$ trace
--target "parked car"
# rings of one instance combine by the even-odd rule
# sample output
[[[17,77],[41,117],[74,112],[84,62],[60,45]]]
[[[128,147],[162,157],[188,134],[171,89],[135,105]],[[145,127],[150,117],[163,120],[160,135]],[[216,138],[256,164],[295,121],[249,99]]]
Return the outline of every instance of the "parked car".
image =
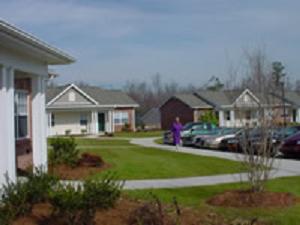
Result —
[[[228,151],[237,152],[243,152],[245,149],[246,151],[245,146],[249,146],[247,147],[255,152],[253,153],[257,153],[261,147],[263,141],[267,140],[266,144],[271,151],[272,156],[277,154],[278,144],[276,140],[273,136],[273,131],[267,131],[264,135],[264,133],[261,129],[257,128],[254,129],[252,129],[244,130],[234,137],[226,139],[222,143],[224,146]],[[262,136],[266,135],[266,139]]]
[[[186,123],[183,127],[183,129],[181,133],[181,137],[183,135],[191,132],[191,130],[195,129],[195,127],[202,124],[201,122],[188,122],[190,123]],[[173,135],[171,130],[164,132],[163,137],[163,143],[166,144],[171,144],[171,146],[174,142],[173,139]]]
[[[198,145],[198,147],[210,148],[214,149],[218,149],[225,150],[226,148],[226,146],[224,140],[237,137],[242,131],[242,129],[238,128],[222,128],[224,129],[220,129],[220,130],[217,134],[209,136],[203,139],[202,147],[201,145]]]
[[[281,146],[280,149],[280,151],[284,156],[291,157],[299,158],[300,156],[300,132],[297,133],[286,139],[285,140]]]
[[[300,132],[300,126],[290,126],[292,127],[278,128],[274,131],[274,136],[273,136],[277,143],[280,144],[287,138],[292,136],[297,133]]]
[[[193,127],[193,129],[191,129],[188,131],[183,131],[181,135],[182,143],[185,146],[192,146],[195,144],[196,138],[204,135],[211,135],[216,134],[217,130],[219,129],[215,124],[209,123],[204,122]]]

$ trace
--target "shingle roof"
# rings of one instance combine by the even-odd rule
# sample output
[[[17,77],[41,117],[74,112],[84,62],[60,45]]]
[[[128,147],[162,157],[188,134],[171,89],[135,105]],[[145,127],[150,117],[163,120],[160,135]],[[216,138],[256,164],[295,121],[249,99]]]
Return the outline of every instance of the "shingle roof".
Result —
[[[293,105],[300,106],[300,94],[295,91],[286,91],[285,94],[285,100],[289,103]],[[277,95],[279,94],[273,94],[276,96],[281,99],[282,99],[281,96]]]
[[[173,98],[176,98],[183,102],[192,108],[210,108],[211,106],[199,98],[192,94],[176,94],[178,95],[174,95]]]
[[[80,89],[96,101],[97,101],[99,105],[116,105],[120,106],[125,105],[123,106],[129,105],[133,105],[138,106],[138,104],[130,97],[125,93],[121,91],[117,90],[107,90],[97,87],[89,86],[85,86],[83,87],[79,87]],[[66,85],[64,86],[56,87],[47,89],[47,95],[46,100],[47,98],[47,103],[57,96],[60,93],[66,88],[70,85]]]
[[[241,95],[243,91],[238,90],[224,91],[217,91],[201,90],[203,91],[199,91],[195,94],[198,96],[209,104],[216,106],[229,105],[230,105]]]
[[[143,122],[143,123],[147,125],[148,124],[160,124],[161,120],[161,115],[159,109],[160,108],[153,108],[149,110],[141,117],[141,119]]]

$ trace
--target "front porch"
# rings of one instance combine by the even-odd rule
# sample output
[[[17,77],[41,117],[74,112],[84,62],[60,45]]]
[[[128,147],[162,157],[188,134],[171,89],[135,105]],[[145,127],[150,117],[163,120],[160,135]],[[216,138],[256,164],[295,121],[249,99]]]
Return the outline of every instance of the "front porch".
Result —
[[[0,162],[0,170],[1,174],[0,179],[0,183],[4,183],[5,179],[4,174],[7,174],[10,180],[15,181],[17,174],[17,168],[24,169],[29,166],[37,167],[42,166],[46,171],[47,165],[46,130],[43,121],[46,121],[45,112],[45,76],[25,72],[5,65],[0,65],[0,101],[2,105],[0,108],[0,121],[1,125],[0,130],[0,140],[1,146],[0,151],[1,155]]]
[[[114,126],[115,128],[113,114],[113,109],[73,109],[71,110],[51,110],[48,114],[48,136],[61,135],[79,135],[90,134],[95,135],[107,133],[112,133],[115,131]]]

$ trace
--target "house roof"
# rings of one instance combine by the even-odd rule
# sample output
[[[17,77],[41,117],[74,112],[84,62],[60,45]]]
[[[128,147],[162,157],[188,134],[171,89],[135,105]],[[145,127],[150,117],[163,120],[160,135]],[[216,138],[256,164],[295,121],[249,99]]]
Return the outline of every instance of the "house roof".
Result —
[[[77,86],[73,84],[68,84],[70,85],[66,85],[57,87],[51,87],[47,89],[46,96],[47,104],[48,104],[56,98],[67,89],[73,87],[75,87],[84,93],[92,99],[98,105],[105,106],[126,107],[124,106],[138,107],[138,104],[130,97],[125,93],[121,91],[117,90],[106,90],[98,87],[90,86],[77,87]]]
[[[285,101],[286,101],[291,104],[299,107],[300,105],[300,94],[298,92],[294,91],[285,91]],[[282,99],[281,95],[276,94],[272,94],[275,95],[277,98]]]
[[[172,97],[178,99],[187,105],[192,108],[211,108],[211,106],[204,101],[192,94],[177,94]]]
[[[18,52],[22,51],[21,52],[36,58],[45,62],[50,65],[68,64],[74,62],[75,60],[74,58],[61,50],[52,46],[47,43],[42,41],[34,36],[0,19],[0,44],[4,47],[12,49]]]
[[[214,106],[218,106],[229,105],[233,104],[236,99],[242,94],[244,90],[239,90],[221,91],[214,91],[206,90],[202,90],[194,93],[204,101]]]
[[[261,104],[277,104],[281,101],[277,98],[278,97],[274,98],[269,94],[266,96],[264,93],[254,92],[248,89],[244,89],[242,90],[235,90],[215,91],[211,91],[207,90],[199,91],[195,94],[204,101],[216,107],[229,106],[234,104],[237,99],[245,93],[247,92],[255,98]]]
[[[141,118],[141,120],[144,124],[148,125],[146,124],[159,124],[161,121],[161,116],[159,108],[152,108],[146,112]]]

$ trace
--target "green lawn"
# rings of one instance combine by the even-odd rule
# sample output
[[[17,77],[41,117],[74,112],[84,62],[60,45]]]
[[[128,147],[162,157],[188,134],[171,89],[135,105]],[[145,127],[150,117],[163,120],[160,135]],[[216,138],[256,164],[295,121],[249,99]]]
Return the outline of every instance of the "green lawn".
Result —
[[[158,137],[162,136],[163,132],[164,131],[139,131],[137,132],[118,132],[113,135],[116,137],[133,138],[139,138],[154,137]]]
[[[150,192],[159,197],[164,202],[171,202],[175,195],[181,205],[190,206],[201,210],[202,211],[214,211],[221,214],[227,218],[231,219],[238,218],[253,218],[257,217],[264,220],[272,222],[277,225],[296,225],[300,224],[300,203],[295,206],[283,209],[279,208],[265,209],[266,208],[248,209],[240,209],[232,208],[214,207],[210,206],[205,203],[207,199],[219,193],[229,190],[248,187],[244,184],[237,184],[229,184],[213,186],[195,187],[190,188],[168,189],[133,191],[128,191],[127,194],[133,198],[146,199],[150,198]],[[282,178],[269,181],[267,188],[268,190],[276,192],[289,192],[294,194],[300,198],[300,177],[290,177],[288,178]]]
[[[140,179],[163,178],[171,178],[182,177],[199,176],[242,172],[242,168],[241,164],[233,161],[210,157],[198,156],[188,154],[165,151],[153,148],[148,148],[130,144],[128,140],[119,140],[113,139],[109,140],[83,139],[76,139],[80,150],[83,152],[89,152],[100,155],[107,162],[112,165],[111,171],[116,172],[121,179]],[[99,177],[104,173],[100,174],[94,176]]]

